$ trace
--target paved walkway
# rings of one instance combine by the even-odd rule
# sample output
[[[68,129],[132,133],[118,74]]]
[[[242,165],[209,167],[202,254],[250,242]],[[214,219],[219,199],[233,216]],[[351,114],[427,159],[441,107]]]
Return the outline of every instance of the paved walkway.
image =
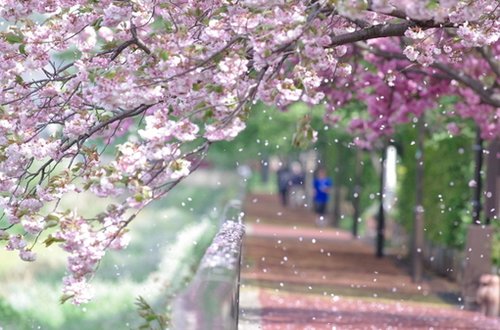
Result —
[[[433,277],[418,285],[411,282],[408,272],[393,255],[380,259],[374,257],[372,244],[366,241],[352,239],[349,233],[340,230],[315,228],[314,215],[304,209],[283,209],[274,195],[249,195],[245,203],[247,234],[244,242],[240,312],[240,329],[422,329],[500,329],[500,319],[484,318],[477,313],[461,310],[458,298],[456,285],[444,279]]]

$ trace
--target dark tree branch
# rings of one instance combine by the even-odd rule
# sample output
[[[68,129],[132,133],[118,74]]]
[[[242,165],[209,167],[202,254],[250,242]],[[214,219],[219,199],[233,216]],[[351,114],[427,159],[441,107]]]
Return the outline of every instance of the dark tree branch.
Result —
[[[500,107],[500,98],[492,92],[493,90],[486,88],[487,87],[472,77],[462,72],[460,72],[442,63],[436,62],[431,66],[436,68],[445,73],[451,78],[467,86],[479,95],[484,102],[492,106],[496,107]]]
[[[481,55],[488,63],[492,70],[495,74],[497,79],[500,79],[500,62],[494,59],[493,55],[490,48],[486,47],[482,47],[484,48],[478,48],[478,50]]]
[[[381,24],[358,30],[354,32],[333,36],[331,38],[331,43],[329,46],[331,47],[353,43],[355,42],[384,37],[398,36],[402,36],[408,28],[415,25],[413,22],[407,22],[392,24]]]
[[[361,29],[354,32],[331,36],[331,44],[328,46],[332,47],[356,42],[385,37],[392,37],[403,36],[407,29],[413,27],[419,27],[423,29],[448,27],[452,27],[449,23],[443,24],[432,21],[421,21],[407,20],[401,23],[394,23],[380,24]]]

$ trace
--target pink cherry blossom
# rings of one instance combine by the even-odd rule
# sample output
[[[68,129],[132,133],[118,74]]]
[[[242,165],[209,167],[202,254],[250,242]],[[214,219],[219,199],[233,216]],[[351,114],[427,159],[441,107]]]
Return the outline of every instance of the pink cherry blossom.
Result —
[[[170,190],[173,183],[189,175],[196,167],[196,157],[202,157],[213,142],[234,139],[242,130],[256,100],[285,111],[292,103],[301,101],[311,105],[325,104],[325,123],[337,123],[340,119],[337,109],[354,99],[364,104],[367,112],[352,121],[350,129],[358,146],[369,147],[382,136],[393,134],[397,125],[411,120],[436,106],[441,96],[459,95],[453,114],[476,122],[486,140],[500,135],[498,73],[495,64],[500,53],[500,8],[491,0],[457,1],[376,0],[362,4],[358,1],[250,0],[243,1],[199,0],[116,1],[58,0],[24,1],[2,0],[0,8],[0,160],[0,203],[4,213],[0,233],[7,249],[19,251],[21,259],[32,261],[35,255],[27,247],[30,234],[45,234],[49,227],[54,238],[68,254],[68,275],[64,280],[63,297],[82,304],[90,299],[90,279],[99,261],[109,248],[123,248],[128,244],[126,210],[136,212]],[[113,196],[123,201],[123,206],[99,210],[87,218],[70,209],[53,208],[64,195],[83,192],[102,198]],[[447,128],[452,135],[458,130],[452,123]],[[307,125],[306,136],[315,134],[313,128]]]
[[[85,52],[91,51],[95,46],[97,42],[96,33],[94,28],[89,26],[88,26],[78,35],[78,39],[77,46],[80,51]]]
[[[29,250],[22,250],[19,252],[20,258],[24,261],[26,261],[31,262],[36,260],[36,254],[33,252]]]

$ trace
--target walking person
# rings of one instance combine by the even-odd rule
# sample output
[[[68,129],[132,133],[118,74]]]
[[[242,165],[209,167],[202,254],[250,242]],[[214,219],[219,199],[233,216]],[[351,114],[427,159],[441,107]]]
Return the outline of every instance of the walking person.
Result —
[[[300,163],[301,162],[296,161],[291,164],[291,182],[289,196],[289,201],[292,208],[303,207],[305,200],[305,189],[304,185],[305,179],[305,174]]]
[[[278,190],[279,192],[282,205],[285,207],[288,205],[288,201],[289,189],[290,188],[292,175],[290,170],[287,164],[281,164],[280,170],[279,168],[277,172]]]
[[[326,226],[327,222],[325,218],[325,214],[326,214],[330,191],[333,185],[332,181],[327,175],[325,168],[322,167],[318,168],[313,184],[314,186],[314,209],[317,216],[316,219],[316,224],[321,227]]]

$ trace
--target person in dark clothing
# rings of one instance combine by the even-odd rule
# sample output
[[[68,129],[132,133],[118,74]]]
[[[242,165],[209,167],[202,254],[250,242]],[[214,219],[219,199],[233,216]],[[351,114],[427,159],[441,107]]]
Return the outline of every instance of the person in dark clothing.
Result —
[[[319,168],[313,182],[314,188],[314,210],[317,215],[316,224],[323,227],[326,223],[324,216],[325,215],[328,203],[330,190],[332,188],[333,184],[332,180],[328,177],[325,168]]]
[[[305,201],[306,195],[304,186],[305,178],[305,174],[302,169],[302,165],[296,161],[291,164],[291,176],[289,194],[289,202],[292,207],[303,207]]]
[[[287,207],[288,203],[288,194],[289,188],[291,184],[291,179],[292,177],[291,172],[287,165],[282,165],[280,169],[277,171],[278,187],[282,205]]]

